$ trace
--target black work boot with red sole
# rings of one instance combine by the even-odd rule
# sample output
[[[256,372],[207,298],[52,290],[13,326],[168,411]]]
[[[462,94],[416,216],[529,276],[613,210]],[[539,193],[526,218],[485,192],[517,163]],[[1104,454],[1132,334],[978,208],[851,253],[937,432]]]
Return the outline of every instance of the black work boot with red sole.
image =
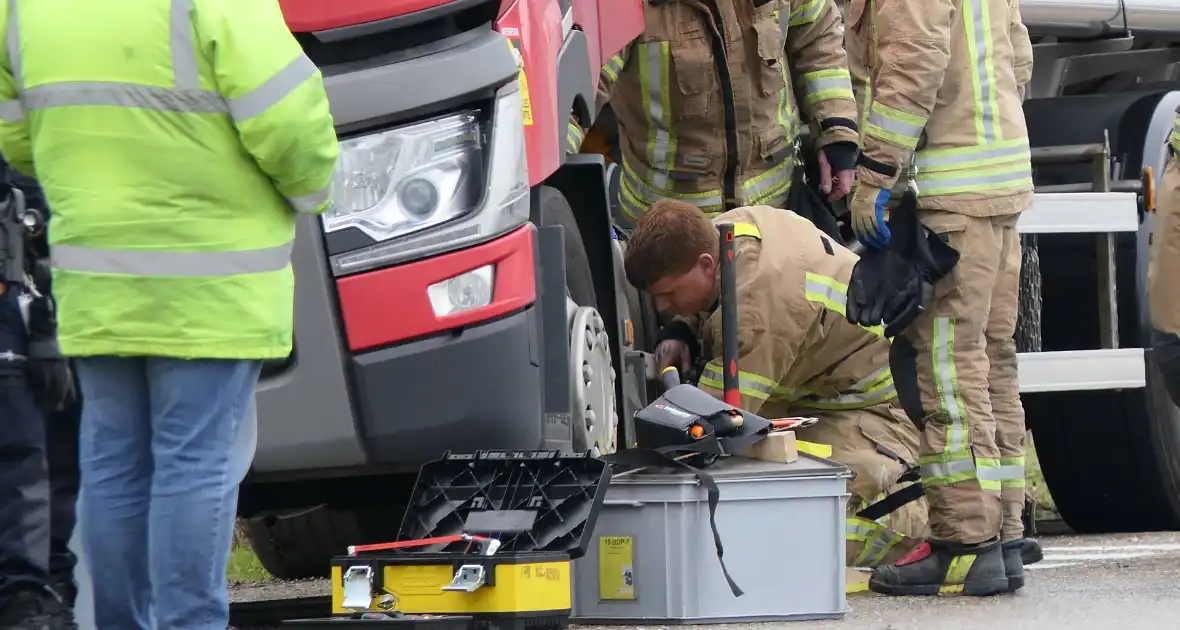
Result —
[[[990,542],[974,545],[966,545],[950,541],[931,540],[920,545],[895,564],[874,569],[869,582],[870,591],[890,595],[922,595],[957,594],[972,596],[987,596],[1008,592],[1009,582],[1000,543],[997,539]]]

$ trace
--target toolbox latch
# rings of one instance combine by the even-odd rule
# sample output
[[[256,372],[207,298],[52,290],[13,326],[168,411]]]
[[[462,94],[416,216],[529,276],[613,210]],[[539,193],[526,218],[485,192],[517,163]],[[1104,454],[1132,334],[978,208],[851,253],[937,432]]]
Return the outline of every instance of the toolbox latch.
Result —
[[[373,588],[373,569],[368,566],[349,566],[343,577],[343,598],[342,607],[349,610],[360,611],[368,610],[372,606]]]
[[[476,564],[464,564],[456,571],[450,584],[441,588],[444,591],[450,591],[473,592],[482,587],[486,582],[486,570],[484,566]]]

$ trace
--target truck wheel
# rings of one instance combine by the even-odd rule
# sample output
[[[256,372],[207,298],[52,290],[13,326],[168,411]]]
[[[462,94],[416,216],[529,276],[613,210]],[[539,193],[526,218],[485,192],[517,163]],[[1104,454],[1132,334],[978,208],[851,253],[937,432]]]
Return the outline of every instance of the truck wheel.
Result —
[[[330,572],[330,558],[343,553],[348,545],[355,544],[361,538],[359,523],[355,513],[333,510],[324,504],[301,512],[279,516],[260,516],[243,520],[243,528],[252,549],[265,569],[276,578],[286,580],[328,577]]]
[[[1071,528],[1080,532],[1142,531],[1180,528],[1180,411],[1168,402],[1150,351],[1146,353],[1147,384],[1145,389],[1047,393],[1023,395],[1028,423],[1034,435],[1041,466],[1058,511]],[[1031,100],[1024,105],[1033,147],[1101,142],[1105,131],[1109,131],[1113,154],[1119,159],[1123,177],[1132,177],[1145,165],[1153,166],[1158,174],[1180,94],[1147,88],[1115,94]],[[1098,347],[1097,259],[1093,234],[1048,234],[1039,236],[1038,249],[1042,259],[1043,351],[1063,351]],[[1120,234],[1116,240],[1120,346],[1146,347],[1148,336],[1140,323],[1146,321],[1146,298],[1143,294],[1147,237],[1153,218],[1145,215],[1138,234]],[[1037,185],[1090,182],[1092,177],[1088,164],[1037,167]]]
[[[284,580],[329,577],[331,558],[344,554],[349,545],[387,542],[395,539],[405,511],[406,492],[415,477],[406,476],[399,478],[376,478],[362,482],[360,488],[355,478],[347,483],[351,488],[341,488],[338,493],[342,500],[350,500],[350,504],[322,504],[296,511],[264,514],[241,519],[242,529],[250,546],[265,569],[276,578]],[[379,493],[386,499],[379,505],[355,505],[359,501]]]
[[[556,188],[540,187],[537,191],[541,227],[561,225],[564,229],[568,323],[569,327],[571,381],[574,387],[571,424],[574,452],[611,453],[616,449],[618,418],[615,396],[615,371],[612,362],[610,341],[605,331],[605,324],[597,309],[593,277],[583,240],[573,211],[565,197]]]

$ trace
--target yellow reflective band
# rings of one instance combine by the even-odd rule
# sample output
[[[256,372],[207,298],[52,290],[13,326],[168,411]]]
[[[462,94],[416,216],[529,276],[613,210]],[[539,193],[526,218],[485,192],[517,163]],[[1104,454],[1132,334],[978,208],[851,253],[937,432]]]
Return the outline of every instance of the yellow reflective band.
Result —
[[[1025,485],[1025,459],[1022,455],[1012,457],[1002,457],[998,460],[1001,488],[1023,488]]]
[[[812,23],[819,17],[827,1],[828,0],[809,0],[794,9],[790,12],[788,25],[794,27]]]
[[[620,198],[624,213],[637,221],[650,205],[661,199],[676,199],[696,206],[711,218],[723,212],[722,191],[718,188],[688,193],[667,190],[661,191],[652,182],[644,180],[624,155]],[[793,165],[792,160],[785,160],[773,168],[742,181],[740,194],[743,205],[770,205],[774,207],[783,207],[790,188]],[[667,180],[668,173],[658,173]],[[651,178],[655,179],[657,175],[653,169]]]
[[[751,237],[760,240],[762,239],[762,235],[756,224],[744,222],[739,222],[734,224],[734,229],[735,237]]]
[[[961,592],[965,581],[974,562],[977,557],[975,554],[955,556],[951,561],[939,590],[940,593],[952,593]]]
[[[579,152],[583,141],[585,133],[580,124],[572,120],[567,123],[566,146],[567,153],[575,154]]]
[[[856,516],[846,517],[846,540],[864,543],[862,550],[852,562],[853,566],[862,567],[870,567],[879,566],[895,546],[903,540],[901,535],[878,523]]]
[[[981,145],[935,150],[919,150],[914,159],[920,175],[967,169],[973,169],[1010,163],[1019,164],[1028,163],[1030,159],[1029,143],[1027,137]]]
[[[842,316],[846,316],[847,290],[847,285],[839,282],[832,278],[813,273],[807,272],[805,278],[805,298],[809,301],[818,303]],[[862,329],[880,337],[884,338],[884,326],[874,326],[872,327],[862,327]]]
[[[1002,488],[1002,470],[999,458],[987,458],[975,457],[976,474],[981,487],[984,491],[999,492]]]
[[[805,103],[810,106],[822,101],[834,99],[856,100],[852,90],[851,77],[849,71],[845,69],[830,69],[806,73],[802,77],[804,83]]]
[[[754,373],[738,370],[738,389],[741,394],[764,401],[768,399],[777,383],[772,380]],[[719,362],[709,361],[703,369],[699,384],[720,390],[724,389],[722,368]]]
[[[962,13],[967,43],[968,54],[973,62],[972,87],[974,102],[974,123],[978,144],[984,144],[1001,140],[1000,128],[997,122],[998,107],[997,102],[991,27],[990,4],[989,0],[964,0]]]
[[[0,122],[9,123],[18,123],[23,121],[25,117],[23,108],[19,100],[10,100],[0,102]]]
[[[858,127],[859,125],[859,143],[862,148],[865,142],[865,131],[867,127],[867,121],[872,101],[872,86],[871,81],[866,81],[863,90],[861,100],[859,104]]]
[[[601,69],[604,74],[612,81],[617,80],[619,74],[624,66],[624,61],[621,55],[615,55]]]
[[[793,141],[798,134],[798,116],[792,105],[790,96],[791,92],[791,82],[786,70],[786,63],[780,63],[779,71],[783,81],[784,88],[780,91],[777,118],[778,123],[783,130],[784,138],[788,141]],[[784,163],[791,164],[793,160],[784,160]]]
[[[1175,150],[1180,151],[1180,116],[1175,121],[1173,130],[1170,136],[1170,143]]]
[[[928,487],[942,486],[970,480],[977,478],[975,462],[970,450],[966,450],[943,455],[919,457],[920,472],[923,484]]]
[[[634,220],[638,220],[650,205],[661,199],[669,198],[687,202],[697,207],[707,214],[719,214],[723,209],[721,193],[719,189],[693,193],[674,193],[669,191],[659,192],[651,184],[644,182],[624,155],[623,164],[623,175],[621,179],[621,197],[624,213]],[[667,179],[667,172],[658,174]]]
[[[829,458],[832,456],[833,448],[831,445],[800,440],[796,439],[796,447],[798,451],[806,453],[816,457],[825,458]]]
[[[928,119],[900,111],[878,102],[872,102],[865,126],[866,135],[912,150],[916,147]]]
[[[640,81],[644,87],[642,102],[644,111],[648,118],[648,131],[647,148],[649,163],[654,170],[652,183],[657,190],[666,191],[670,189],[670,180],[667,174],[674,168],[677,143],[671,118],[670,87],[670,42],[644,42],[638,45],[638,56]]]
[[[960,451],[967,445],[967,425],[965,409],[959,390],[957,379],[957,368],[955,364],[953,352],[955,340],[954,318],[940,317],[933,321],[933,356],[934,378],[941,409],[947,414],[951,424],[948,429],[944,453],[948,454]]]
[[[1027,161],[1013,164],[971,170],[967,172],[957,171],[923,173],[920,168],[916,178],[921,196],[947,195],[1027,187],[1032,186],[1031,164]]]
[[[793,159],[784,159],[778,164],[766,171],[743,181],[741,185],[741,201],[746,205],[767,205],[780,208],[785,207],[786,198],[791,184],[791,176],[793,172]]]

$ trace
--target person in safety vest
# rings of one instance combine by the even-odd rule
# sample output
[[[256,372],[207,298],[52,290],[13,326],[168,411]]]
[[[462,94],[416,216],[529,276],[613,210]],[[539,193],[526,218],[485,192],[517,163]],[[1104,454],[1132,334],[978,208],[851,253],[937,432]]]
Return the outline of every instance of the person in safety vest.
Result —
[[[1157,196],[1155,226],[1151,243],[1148,282],[1149,305],[1153,351],[1168,393],[1174,404],[1180,405],[1180,281],[1176,281],[1175,274],[1180,273],[1180,108],[1169,141],[1169,158],[1167,166],[1161,177]]]
[[[922,431],[921,472],[930,508],[931,539],[894,566],[877,568],[870,581],[871,590],[889,594],[955,593],[985,595],[1014,590],[1023,586],[1023,563],[1040,560],[1040,546],[1023,535],[1025,421],[1019,393],[1015,339],[1021,254],[1016,219],[1033,201],[1029,143],[1022,107],[1023,93],[1033,71],[1031,45],[1015,0],[920,0],[887,3],[880,0],[850,0],[845,34],[850,66],[860,105],[861,154],[850,204],[855,234],[867,247],[882,248],[890,243],[885,204],[900,178],[917,186],[918,220],[961,255],[953,273],[936,284],[919,317],[892,341],[891,365],[906,412]]]
[[[840,8],[828,0],[707,0],[693,2],[645,1],[645,32],[602,68],[598,96],[599,110],[608,102],[618,120],[623,170],[619,198],[624,220],[636,220],[658,199],[680,199],[712,215],[741,206],[764,204],[785,208],[794,175],[802,115],[819,133],[815,145],[819,150],[819,188],[831,199],[843,197],[851,188],[857,148],[856,108],[841,38]]]
[[[630,283],[651,295],[658,311],[678,316],[663,330],[656,352],[660,368],[675,366],[688,375],[692,364],[705,359],[698,386],[719,399],[722,395],[718,254],[719,240],[715,223],[735,224],[735,265],[739,346],[738,370],[742,409],[768,417],[815,416],[819,423],[795,431],[799,439],[832,445],[832,457],[856,472],[847,509],[846,558],[849,566],[879,566],[899,559],[926,536],[926,506],[910,470],[917,465],[918,434],[898,404],[888,363],[889,343],[878,329],[869,330],[849,324],[843,317],[845,287],[858,257],[795,213],[766,206],[742,207],[710,219],[693,205],[665,199],[654,204],[637,223],[625,254],[625,271]]]
[[[326,211],[339,148],[321,75],[289,32],[277,2],[225,2],[218,0],[152,0],[116,5],[78,0],[5,0],[0,6],[6,45],[0,47],[0,150],[16,170],[40,181],[54,218],[49,232],[54,292],[60,307],[60,341],[63,354],[74,358],[84,401],[81,435],[82,495],[79,510],[88,567],[93,579],[95,620],[98,628],[224,629],[229,622],[225,574],[241,473],[230,459],[252,401],[262,360],[288,358],[292,348],[294,278],[289,260],[298,217]]]

